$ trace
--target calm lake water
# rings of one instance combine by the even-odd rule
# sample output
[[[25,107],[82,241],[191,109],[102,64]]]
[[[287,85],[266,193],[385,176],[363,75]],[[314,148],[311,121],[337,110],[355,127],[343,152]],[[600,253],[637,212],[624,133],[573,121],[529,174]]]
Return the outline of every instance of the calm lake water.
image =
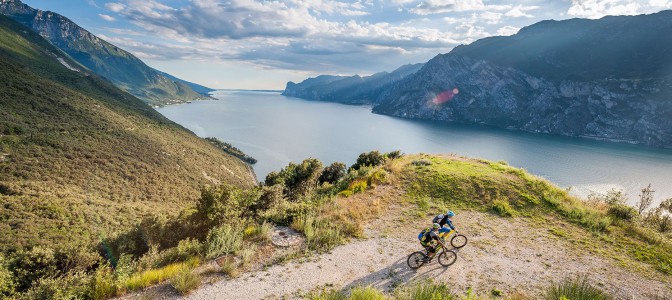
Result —
[[[158,109],[160,113],[191,130],[201,137],[216,137],[233,145],[259,160],[253,167],[260,181],[271,171],[279,170],[290,162],[299,162],[308,157],[318,158],[326,165],[336,161],[352,164],[360,153],[375,150],[385,152],[400,150],[405,153],[453,153],[465,156],[507,161],[510,165],[523,168],[564,188],[569,187],[578,195],[587,195],[590,191],[603,192],[613,188],[625,190],[633,204],[642,187],[651,182],[656,202],[672,197],[672,151],[574,138],[548,136],[482,127],[408,120],[369,113],[371,107],[309,101],[281,96],[278,92],[218,91],[212,95],[219,100],[197,102]]]

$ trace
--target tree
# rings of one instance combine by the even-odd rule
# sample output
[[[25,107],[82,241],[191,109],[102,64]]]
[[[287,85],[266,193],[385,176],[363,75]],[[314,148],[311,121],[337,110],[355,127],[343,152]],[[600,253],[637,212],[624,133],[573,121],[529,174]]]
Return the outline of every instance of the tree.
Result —
[[[332,184],[337,182],[347,174],[347,168],[345,164],[340,162],[334,162],[329,166],[324,169],[319,178],[319,182],[322,183],[327,182]]]
[[[638,209],[638,212],[640,215],[649,208],[653,201],[653,194],[655,191],[651,189],[651,185],[650,183],[647,187],[642,189],[642,193],[640,195],[640,199],[637,205]]]
[[[356,163],[352,165],[350,169],[357,170],[363,167],[370,166],[377,166],[383,164],[385,160],[385,156],[378,151],[376,150],[366,153],[361,153],[357,159]]]

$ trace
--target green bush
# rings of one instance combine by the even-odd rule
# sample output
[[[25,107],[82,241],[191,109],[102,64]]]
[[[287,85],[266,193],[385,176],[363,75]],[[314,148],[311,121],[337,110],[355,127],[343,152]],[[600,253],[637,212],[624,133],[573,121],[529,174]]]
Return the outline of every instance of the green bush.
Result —
[[[3,298],[12,295],[15,291],[16,286],[12,272],[8,268],[7,263],[1,253],[0,255],[0,298]]]
[[[309,158],[298,164],[291,163],[279,172],[272,172],[268,174],[265,180],[265,186],[271,186],[279,184],[283,186],[283,194],[290,200],[297,201],[312,194],[317,185],[323,170],[323,164],[317,159],[313,158]]]
[[[355,181],[354,181],[349,185],[348,190],[350,190],[354,193],[357,193],[365,191],[367,188],[367,181],[365,180],[357,180]]]
[[[599,289],[592,286],[588,281],[587,277],[579,277],[572,279],[566,279],[559,283],[552,283],[546,290],[545,295],[545,299],[550,300],[559,300],[563,299],[580,300],[610,300],[614,298]]]
[[[90,298],[95,300],[102,299],[106,299],[116,295],[117,293],[117,286],[114,274],[110,268],[108,264],[104,264],[96,270],[92,276],[90,280],[90,287],[89,294]]]
[[[375,150],[367,153],[361,153],[357,159],[355,164],[350,167],[351,170],[357,170],[363,167],[373,167],[381,165],[385,162],[385,157],[379,151]]]
[[[492,209],[499,215],[505,217],[511,217],[515,215],[516,213],[515,209],[512,208],[508,201],[502,200],[494,200],[492,204]]]
[[[386,298],[384,294],[376,289],[372,287],[359,287],[352,289],[349,300],[385,300]]]
[[[9,264],[9,269],[13,271],[17,285],[17,290],[21,291],[30,288],[32,284],[43,278],[52,278],[58,276],[58,268],[54,250],[50,248],[38,247],[34,247],[29,251],[21,251],[15,254]],[[53,282],[48,280],[45,284]]]
[[[203,246],[198,240],[194,239],[187,238],[187,239],[180,241],[176,247],[170,248],[160,252],[153,258],[153,262],[151,265],[152,268],[158,268],[173,263],[186,261],[193,257],[200,257],[203,253]]]
[[[226,224],[213,228],[209,233],[207,237],[207,244],[206,256],[209,258],[215,258],[227,254],[232,254],[241,249],[243,243],[244,233],[244,229],[241,224],[236,223],[234,224]]]
[[[610,205],[608,210],[608,214],[618,219],[624,220],[626,221],[630,221],[637,217],[639,215],[638,214],[635,208],[629,206],[624,204],[612,204],[614,205]]]
[[[382,169],[379,169],[375,171],[368,177],[368,181],[367,179],[368,184],[372,186],[386,183],[389,175],[386,171]]]
[[[323,183],[327,182],[332,184],[337,182],[344,177],[347,173],[347,166],[343,163],[339,162],[335,162],[323,169],[318,182]]]
[[[395,299],[400,300],[428,300],[443,299],[447,300],[456,299],[456,298],[445,283],[437,284],[431,281],[425,281],[420,283],[416,283],[406,286],[402,286],[396,289],[394,292]]]
[[[56,277],[45,277],[41,278],[31,285],[33,286],[21,296],[26,299],[85,299],[90,297],[90,284],[88,275],[80,272],[80,273],[71,274],[66,276]]]
[[[186,295],[195,289],[199,287],[201,283],[201,279],[199,275],[194,273],[188,268],[184,268],[178,272],[170,281],[171,286],[182,295]]]
[[[344,190],[340,192],[339,191],[338,195],[346,198],[352,196],[353,192],[352,190]]]
[[[388,159],[397,159],[403,157],[403,153],[399,150],[395,150],[384,154],[384,156]]]
[[[244,239],[249,240],[263,242],[269,242],[271,238],[271,234],[270,233],[273,227],[271,223],[264,221],[261,225],[253,224],[248,226],[244,231]]]

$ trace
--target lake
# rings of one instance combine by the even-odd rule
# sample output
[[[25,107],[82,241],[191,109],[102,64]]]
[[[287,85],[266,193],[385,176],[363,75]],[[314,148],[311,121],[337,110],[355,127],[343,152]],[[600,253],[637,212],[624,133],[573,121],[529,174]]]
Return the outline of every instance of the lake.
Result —
[[[507,161],[510,165],[523,168],[534,174],[545,178],[564,188],[572,187],[573,193],[584,196],[592,191],[603,192],[613,188],[625,190],[633,205],[642,188],[651,182],[656,202],[672,197],[672,150],[658,149],[575,138],[541,135],[477,126],[409,120],[373,114],[368,106],[353,106],[285,97],[276,92],[230,91],[215,91],[212,96],[220,100],[202,101],[160,108],[159,112],[202,137],[215,137],[231,144],[257,159],[254,169],[259,180],[263,180],[270,171],[279,170],[291,162],[299,162],[308,157],[319,158],[326,166],[337,160],[351,166],[360,153],[376,150],[383,152],[399,150],[405,153],[453,153],[464,156]]]

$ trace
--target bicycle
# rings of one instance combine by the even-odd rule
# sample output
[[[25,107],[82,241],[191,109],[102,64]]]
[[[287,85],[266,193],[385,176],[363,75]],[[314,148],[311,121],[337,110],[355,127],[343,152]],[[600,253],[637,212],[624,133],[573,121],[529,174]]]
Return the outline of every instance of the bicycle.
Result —
[[[442,266],[447,267],[455,263],[457,258],[457,254],[453,249],[448,250],[443,247],[439,244],[436,249],[435,253],[442,251],[437,256],[436,253],[433,257],[429,257],[427,248],[425,251],[417,251],[412,253],[408,256],[407,261],[408,266],[412,269],[416,269],[427,263],[431,262],[434,256],[438,257],[438,261]]]
[[[450,243],[453,247],[458,249],[463,247],[467,244],[468,240],[468,238],[463,234],[458,233],[456,230],[451,230],[453,231],[449,232],[452,237],[450,240]],[[441,237],[444,239],[445,235]]]

